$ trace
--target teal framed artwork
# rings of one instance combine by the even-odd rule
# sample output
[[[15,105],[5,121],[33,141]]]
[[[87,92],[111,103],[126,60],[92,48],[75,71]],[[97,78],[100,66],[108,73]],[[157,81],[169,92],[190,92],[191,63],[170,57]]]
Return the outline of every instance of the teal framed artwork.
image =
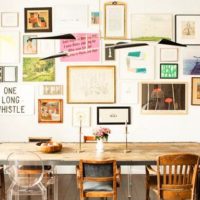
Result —
[[[160,79],[177,79],[178,77],[178,64],[170,63],[163,63],[161,64],[160,65]]]

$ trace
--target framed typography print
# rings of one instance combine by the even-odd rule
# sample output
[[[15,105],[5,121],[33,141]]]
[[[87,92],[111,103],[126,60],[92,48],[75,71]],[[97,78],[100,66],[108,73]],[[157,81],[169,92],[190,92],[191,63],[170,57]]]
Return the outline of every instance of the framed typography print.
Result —
[[[185,83],[173,82],[175,83],[165,82],[151,82],[147,83],[141,83],[141,107],[142,113],[149,114],[186,114],[187,112],[187,84]]]
[[[131,109],[132,108],[123,106],[121,107],[97,107],[97,124],[108,124],[115,125],[126,124],[131,124]]]
[[[200,105],[200,77],[192,77],[192,82],[191,95],[192,99],[191,97],[191,104],[194,105]]]
[[[198,14],[177,14],[179,15],[175,15],[175,38],[176,42],[188,45],[199,45],[200,43],[200,15]]]
[[[177,79],[178,77],[178,64],[174,63],[161,63],[160,66],[160,78],[163,79]]]
[[[115,73],[115,66],[106,66],[102,65],[104,66],[68,66],[67,71],[67,102],[70,103],[115,103],[116,96],[115,93],[116,82]]]
[[[25,11],[24,17],[25,15],[25,32],[52,32],[52,8],[50,7],[43,7],[39,8],[25,8],[24,13]]]
[[[38,102],[38,122],[41,123],[62,123],[63,121],[63,100],[61,99],[39,99]]]
[[[114,1],[115,2],[109,2],[104,4],[104,37],[107,39],[125,39],[127,34],[127,29],[126,25],[127,15],[126,3]]]

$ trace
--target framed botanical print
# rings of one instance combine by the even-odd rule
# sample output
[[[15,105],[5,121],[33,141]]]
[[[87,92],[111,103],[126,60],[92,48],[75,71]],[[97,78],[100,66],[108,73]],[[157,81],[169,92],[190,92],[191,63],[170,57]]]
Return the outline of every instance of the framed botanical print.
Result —
[[[61,99],[39,99],[38,102],[38,122],[41,123],[62,123],[63,121],[63,100]]]
[[[109,66],[101,65],[99,66],[68,66],[67,69],[67,102],[70,103],[77,103],[81,104],[92,103],[115,103],[116,96],[115,93],[116,82],[115,73],[115,66]]]
[[[52,8],[50,7],[43,7],[39,8],[26,8],[24,9],[25,15],[24,13],[25,19],[25,32],[52,32]]]
[[[127,16],[127,11],[126,4],[127,3],[114,1],[115,2],[109,2],[104,4],[104,17],[105,15],[104,22],[104,37],[107,39],[126,39],[127,35],[127,22],[126,24]]]
[[[97,124],[107,124],[114,125],[127,124],[131,124],[131,107],[127,107],[123,106],[121,107],[97,107]]]
[[[192,77],[192,81],[191,96],[191,104],[194,105],[200,105],[200,77]]]
[[[198,14],[177,14],[179,15],[175,15],[175,40],[176,42],[188,45],[199,45],[200,43],[200,15]]]

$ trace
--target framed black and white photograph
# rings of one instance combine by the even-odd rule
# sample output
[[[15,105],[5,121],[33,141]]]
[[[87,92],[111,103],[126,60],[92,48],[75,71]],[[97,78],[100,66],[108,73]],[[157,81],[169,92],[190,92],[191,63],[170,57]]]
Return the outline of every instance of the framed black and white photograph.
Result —
[[[97,124],[101,125],[102,124],[118,125],[123,124],[131,124],[131,107],[128,107],[123,106],[119,107],[97,107]]]

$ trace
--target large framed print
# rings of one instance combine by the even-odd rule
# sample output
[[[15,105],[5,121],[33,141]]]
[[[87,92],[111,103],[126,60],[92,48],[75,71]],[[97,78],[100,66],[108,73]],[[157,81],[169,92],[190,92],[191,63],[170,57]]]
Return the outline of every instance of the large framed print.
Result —
[[[97,124],[107,124],[114,125],[127,124],[131,124],[131,107],[125,107],[121,106],[123,107],[97,107]]]
[[[141,83],[141,109],[142,113],[147,114],[186,114],[187,112],[187,83],[175,82],[174,83],[170,82],[148,82],[146,83]]]
[[[115,66],[109,66],[101,65],[99,66],[68,66],[67,69],[67,102],[70,103],[77,103],[81,104],[88,103],[115,103],[116,98],[115,89],[116,85],[115,70]]]
[[[126,3],[114,1],[115,2],[109,2],[104,4],[104,37],[107,39],[126,39],[127,35],[127,22],[126,24],[127,17],[127,13]]]
[[[188,45],[200,45],[200,15],[198,14],[177,14],[179,15],[175,15],[175,40],[176,42]]]
[[[63,100],[61,99],[38,99],[38,122],[41,123],[62,123],[63,121]]]
[[[191,104],[194,105],[198,105],[199,107],[200,103],[200,77],[192,77],[192,81],[191,94],[191,98],[192,96],[191,100]]]
[[[40,8],[26,8],[24,9],[25,23],[25,28],[24,26],[25,32],[52,32],[52,8],[50,7],[42,7]]]

